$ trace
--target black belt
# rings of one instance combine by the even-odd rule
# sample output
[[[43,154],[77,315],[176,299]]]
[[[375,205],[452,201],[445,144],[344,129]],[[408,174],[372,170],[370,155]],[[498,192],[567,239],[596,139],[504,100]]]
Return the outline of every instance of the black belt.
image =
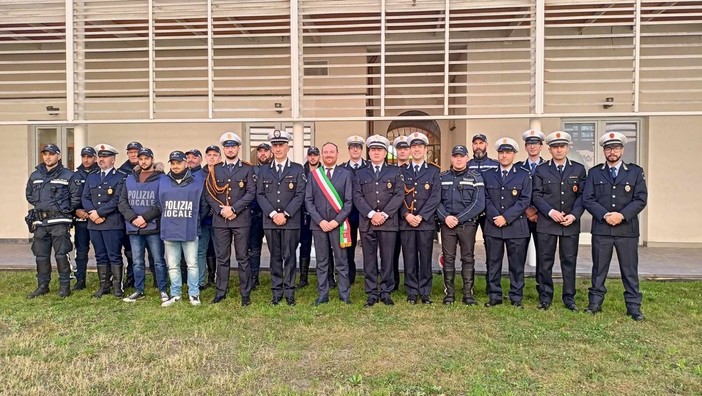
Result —
[[[57,211],[37,211],[37,214],[38,218],[43,220],[46,219],[50,219],[60,217],[66,217],[63,212]]]

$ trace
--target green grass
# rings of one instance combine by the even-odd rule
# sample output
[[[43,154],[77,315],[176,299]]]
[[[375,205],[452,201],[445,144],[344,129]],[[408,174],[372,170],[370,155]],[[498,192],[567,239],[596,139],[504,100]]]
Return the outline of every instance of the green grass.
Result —
[[[702,282],[668,283],[643,281],[645,323],[637,323],[626,317],[620,280],[608,281],[609,292],[601,315],[593,316],[568,312],[557,302],[548,312],[537,311],[533,279],[527,282],[524,311],[505,305],[490,309],[457,305],[447,307],[440,304],[443,289],[439,277],[434,278],[433,306],[409,306],[403,293],[395,293],[395,307],[377,306],[364,310],[362,282],[352,287],[353,306],[342,305],[334,295],[331,304],[312,308],[316,293],[310,286],[297,294],[298,306],[270,306],[270,278],[264,274],[261,287],[253,294],[253,306],[242,309],[235,291],[222,304],[193,307],[184,301],[170,308],[160,308],[156,290],[147,287],[147,299],[131,305],[109,296],[99,300],[89,298],[96,286],[95,274],[90,274],[90,288],[61,301],[56,295],[55,272],[51,294],[31,301],[24,297],[36,287],[32,272],[0,272],[0,380],[3,394],[264,394],[377,394],[382,395],[501,394],[702,394],[702,318],[699,300],[702,293]],[[582,309],[586,306],[587,281],[579,280],[577,302]],[[476,298],[484,303],[484,280],[478,277]],[[210,301],[214,291],[206,290],[202,302]],[[232,274],[234,291],[237,277]]]

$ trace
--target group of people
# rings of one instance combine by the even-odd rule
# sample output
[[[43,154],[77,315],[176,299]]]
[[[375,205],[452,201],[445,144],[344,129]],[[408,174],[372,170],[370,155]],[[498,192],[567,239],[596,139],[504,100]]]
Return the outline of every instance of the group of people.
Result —
[[[567,309],[576,311],[576,266],[581,217],[586,210],[592,214],[592,280],[586,312],[594,314],[601,310],[612,252],[616,249],[625,291],[627,314],[636,320],[643,320],[637,270],[638,215],[646,205],[647,191],[642,168],[622,161],[626,135],[608,131],[599,141],[607,161],[586,171],[583,165],[568,158],[571,135],[560,130],[547,135],[531,129],[522,135],[528,159],[514,162],[521,146],[510,137],[496,140],[497,160],[488,157],[488,138],[480,133],[472,138],[472,159],[465,144],[451,148],[451,167],[445,171],[426,161],[428,137],[418,132],[393,139],[398,164],[386,162],[391,141],[380,135],[347,138],[349,161],[338,165],[339,149],[333,142],[309,148],[304,166],[287,159],[291,134],[275,129],[256,150],[256,166],[238,159],[242,140],[235,132],[222,134],[219,145],[207,146],[204,159],[199,149],[169,153],[170,170],[154,160],[154,152],[135,141],[127,146],[128,161],[115,169],[116,148],[106,144],[81,149],[82,165],[73,173],[61,165],[61,151],[54,143],[42,147],[42,162],[29,178],[25,195],[34,208],[32,249],[36,257],[38,286],[29,299],[48,293],[53,248],[59,274],[59,297],[70,296],[71,265],[68,255],[73,248],[68,228],[75,225],[76,265],[74,290],[84,289],[89,241],[94,248],[100,285],[93,297],[111,293],[129,303],[145,298],[145,265],[147,257],[164,307],[181,301],[182,277],[186,278],[190,304],[200,305],[200,291],[214,283],[216,291],[212,304],[227,298],[232,246],[237,260],[241,305],[251,305],[251,292],[258,284],[262,244],[265,236],[270,254],[272,304],[296,305],[295,290],[308,285],[311,249],[314,240],[318,295],[315,305],[328,303],[331,289],[337,288],[339,300],[351,305],[350,289],[356,278],[356,246],[360,235],[366,308],[376,304],[395,305],[391,294],[400,287],[399,258],[402,254],[407,303],[431,304],[433,242],[438,229],[442,243],[440,260],[445,288],[444,305],[456,302],[457,247],[460,251],[463,304],[474,305],[474,249],[479,226],[483,233],[487,259],[487,308],[502,304],[502,262],[506,249],[509,272],[509,300],[513,306],[522,307],[525,265],[529,240],[533,237],[537,251],[536,276],[540,310],[550,309],[554,296],[553,269],[557,245],[563,278],[562,302]],[[124,298],[122,248],[128,260],[126,285],[136,290]],[[540,158],[544,143],[548,146],[551,160]],[[300,278],[296,284],[298,244]]]

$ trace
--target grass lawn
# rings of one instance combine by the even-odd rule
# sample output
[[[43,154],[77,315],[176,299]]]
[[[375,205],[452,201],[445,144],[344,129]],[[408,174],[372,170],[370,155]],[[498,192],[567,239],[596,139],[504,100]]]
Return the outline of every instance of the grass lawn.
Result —
[[[642,282],[646,320],[639,324],[626,317],[620,280],[611,279],[603,313],[596,316],[568,312],[558,302],[547,312],[538,311],[533,279],[527,282],[524,311],[505,305],[490,309],[483,308],[485,283],[481,276],[476,285],[479,307],[443,306],[441,277],[434,276],[433,306],[407,305],[404,293],[395,293],[395,307],[379,305],[365,310],[362,281],[352,287],[353,306],[342,305],[333,293],[332,303],[312,308],[316,293],[310,286],[297,294],[298,306],[271,306],[270,279],[266,273],[250,307],[241,308],[235,291],[221,304],[209,305],[214,293],[211,289],[203,293],[203,306],[193,308],[185,301],[168,308],[161,308],[156,291],[148,286],[147,299],[130,305],[110,296],[97,300],[89,297],[96,287],[96,274],[89,274],[89,288],[60,301],[54,271],[50,295],[33,300],[24,299],[36,286],[32,272],[0,272],[0,381],[3,394],[374,394],[438,395],[443,394],[702,394],[702,282]],[[579,280],[577,302],[581,309],[586,307],[587,280]],[[231,276],[236,291],[236,275]]]

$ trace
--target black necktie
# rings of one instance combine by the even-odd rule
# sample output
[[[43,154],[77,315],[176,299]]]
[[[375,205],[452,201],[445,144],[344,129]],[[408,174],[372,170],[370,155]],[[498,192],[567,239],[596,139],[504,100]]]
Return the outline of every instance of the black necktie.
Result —
[[[357,164],[354,164],[354,168],[356,171],[359,167],[359,164],[355,163]]]
[[[417,176],[419,172],[419,165],[415,165],[414,168],[415,176]]]
[[[560,175],[561,174],[563,173],[563,165],[558,165],[557,167]]]
[[[379,176],[380,166],[375,166],[375,177],[377,178]]]
[[[332,168],[326,168],[326,175],[329,180],[331,180],[332,177],[331,172]]]
[[[537,167],[536,163],[531,163],[530,165],[531,173],[533,174],[535,171],[536,165]]]
[[[107,172],[103,171],[101,173],[101,182],[103,182],[106,175],[106,173]]]
[[[615,180],[617,176],[617,171],[616,167],[610,167],[610,173],[613,180]]]
[[[506,179],[508,172],[509,171],[503,170],[502,173],[502,180],[504,181]]]
[[[281,177],[282,175],[282,164],[279,164],[277,165],[278,169],[278,177]]]

